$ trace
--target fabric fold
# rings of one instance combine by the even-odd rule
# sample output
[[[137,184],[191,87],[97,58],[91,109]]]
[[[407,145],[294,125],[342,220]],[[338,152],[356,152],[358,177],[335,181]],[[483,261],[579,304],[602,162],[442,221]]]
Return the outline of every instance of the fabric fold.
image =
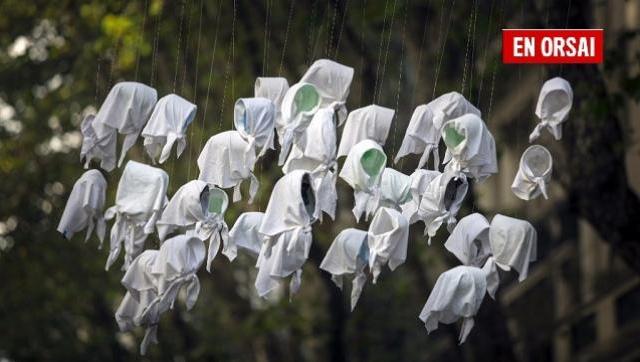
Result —
[[[425,232],[428,236],[428,244],[431,245],[431,239],[443,223],[446,223],[449,230],[453,230],[453,227],[457,224],[456,216],[467,193],[468,187],[466,176],[462,173],[450,171],[447,171],[435,177],[428,185],[422,196],[418,209],[418,216],[426,225]]]
[[[409,224],[405,217],[399,212],[393,209],[381,207],[377,211],[369,227],[367,238],[369,250],[369,267],[373,277],[373,284],[376,284],[378,277],[381,272],[383,266],[387,265],[392,272],[399,266],[403,264],[406,259],[409,233]]]
[[[234,127],[239,133],[249,144],[250,152],[254,152],[258,151],[258,157],[262,156],[266,153],[267,149],[274,149],[274,134],[275,106],[272,101],[266,98],[241,98],[236,101],[234,109]]]
[[[518,280],[521,282],[527,278],[530,262],[535,261],[537,254],[537,234],[535,228],[527,221],[496,214],[492,220],[489,231],[489,237],[493,258],[497,266],[504,270],[509,271],[512,267],[518,272],[519,276]]]
[[[266,98],[272,101],[275,106],[275,115],[274,124],[278,138],[278,143],[282,143],[284,125],[281,112],[281,107],[284,96],[289,88],[288,80],[282,77],[257,77],[254,86],[254,97]]]
[[[395,110],[373,104],[360,108],[356,109],[349,113],[343,130],[339,147],[337,153],[337,157],[346,156],[354,145],[365,139],[369,139],[374,141],[383,147],[386,141],[395,112]]]
[[[530,144],[540,137],[542,129],[547,129],[557,141],[562,138],[562,124],[567,118],[572,107],[573,99],[573,92],[571,86],[568,81],[560,77],[556,77],[546,81],[542,87],[538,98],[535,113],[540,120],[529,137]]]
[[[342,125],[347,116],[346,101],[350,91],[350,87],[354,74],[354,69],[345,65],[326,59],[319,59],[314,62],[300,79],[300,83],[305,83],[312,84],[317,90],[321,100],[320,107],[325,107],[332,104],[336,111],[336,116],[338,121],[338,125]]]
[[[532,145],[525,150],[521,157],[518,170],[511,187],[512,192],[519,198],[526,201],[534,199],[541,195],[548,200],[547,185],[551,178],[553,164],[553,160],[550,152],[545,147],[538,145]]]

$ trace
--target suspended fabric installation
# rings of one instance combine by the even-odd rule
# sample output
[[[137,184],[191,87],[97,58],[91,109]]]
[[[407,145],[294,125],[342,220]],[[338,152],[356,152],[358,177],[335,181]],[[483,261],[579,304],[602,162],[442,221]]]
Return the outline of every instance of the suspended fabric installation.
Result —
[[[263,235],[259,233],[259,228],[262,222],[264,215],[262,212],[245,212],[239,216],[229,233],[229,241],[231,245],[235,245],[238,251],[243,252],[257,260],[257,258],[263,243]]]
[[[393,209],[382,207],[377,210],[369,227],[367,240],[369,248],[369,265],[373,278],[373,283],[376,283],[384,265],[387,265],[392,272],[406,260],[409,234],[409,224],[405,217],[399,212]]]
[[[445,171],[434,178],[429,183],[423,194],[417,211],[419,219],[426,224],[425,233],[428,237],[428,244],[431,245],[431,240],[442,224],[446,223],[448,231],[451,231],[457,222],[456,216],[467,193],[468,185],[466,176],[462,173],[451,171]]]
[[[411,197],[408,201],[401,205],[402,212],[409,222],[409,224],[413,224],[421,220],[418,211],[422,196],[426,192],[427,188],[432,180],[441,174],[439,171],[421,169],[417,169],[409,176],[410,180],[410,193]]]
[[[255,82],[254,89],[254,97],[259,97],[271,100],[275,106],[275,118],[274,123],[279,142],[282,142],[285,124],[283,122],[281,110],[283,100],[285,95],[289,88],[288,80],[282,77],[258,77]]]
[[[402,212],[402,206],[412,199],[411,186],[411,177],[400,172],[392,168],[385,168],[382,174],[380,186],[380,196],[379,207],[385,207],[392,208],[398,211]]]
[[[560,77],[556,77],[546,81],[543,85],[539,95],[535,111],[536,116],[541,120],[529,136],[529,141],[532,142],[539,138],[543,129],[547,129],[557,141],[562,138],[562,124],[567,118],[573,103],[573,92],[571,86],[568,81]]]
[[[553,160],[550,152],[544,147],[540,145],[532,145],[525,150],[522,155],[519,164],[519,168],[512,184],[511,189],[516,196],[521,199],[526,201],[534,199],[541,195],[548,200],[548,183],[550,182],[553,164]]]
[[[343,131],[342,136],[338,150],[338,157],[346,156],[354,145],[363,140],[368,139],[372,140],[383,146],[386,142],[395,112],[393,109],[379,106],[374,104],[362,108],[356,109],[349,113]]]

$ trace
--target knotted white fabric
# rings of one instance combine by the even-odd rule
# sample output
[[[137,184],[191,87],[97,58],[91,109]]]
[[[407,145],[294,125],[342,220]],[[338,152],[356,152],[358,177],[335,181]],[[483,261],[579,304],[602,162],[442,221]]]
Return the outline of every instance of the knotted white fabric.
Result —
[[[274,149],[274,131],[275,107],[272,101],[266,98],[257,98],[241,98],[236,101],[234,109],[234,127],[239,133],[249,144],[250,152],[254,152],[259,149],[258,157],[263,156],[267,149]]]
[[[250,179],[249,200],[251,204],[255,195],[259,187],[259,183],[253,172],[254,165],[256,160],[255,153],[251,148],[249,143],[242,138],[238,131],[227,131],[212,136],[207,142],[203,148],[198,158],[197,162],[200,172],[198,179],[206,182],[210,185],[222,188],[234,188],[233,199],[233,203],[241,200],[242,196],[240,190],[242,182],[246,179]]]
[[[369,216],[373,214],[378,207],[380,196],[380,182],[382,174],[386,164],[387,158],[381,146],[374,141],[370,140],[364,140],[353,146],[346,159],[343,167],[339,175],[342,179],[350,185],[354,191],[355,205],[352,211],[358,222],[361,215],[365,212],[365,217],[368,221]]]
[[[73,187],[68,199],[59,223],[57,229],[65,239],[71,239],[75,233],[87,228],[84,241],[87,241],[95,229],[101,248],[103,242],[106,228],[106,224],[103,215],[107,182],[99,170],[87,170],[76,182]]]
[[[283,279],[291,275],[290,288],[290,295],[296,294],[301,284],[302,267],[308,256],[312,241],[311,225],[316,220],[318,212],[315,194],[309,174],[301,170],[296,170],[285,175],[277,181],[274,187],[263,219],[258,231],[265,238],[260,251],[257,262],[258,272],[255,283],[256,288],[259,296],[264,297],[272,290],[276,288]]]
[[[573,92],[571,86],[568,81],[559,77],[555,77],[545,82],[541,89],[537,103],[535,112],[540,121],[529,136],[529,141],[533,142],[540,136],[542,129],[547,128],[557,141],[562,138],[562,124],[567,118],[572,107],[573,97]]]
[[[109,220],[115,217],[115,221],[112,227],[110,237],[110,252],[106,264],[106,271],[114,263],[124,244],[125,257],[122,270],[126,270],[131,262],[142,251],[146,237],[154,231],[156,222],[167,202],[166,192],[169,180],[167,173],[161,169],[133,161],[129,161],[126,165],[118,185],[115,205],[108,209],[105,214],[105,219]]]
[[[382,175],[380,185],[380,201],[379,206],[392,208],[398,211],[402,211],[401,206],[410,201],[412,197],[411,190],[411,180],[410,176],[404,174],[392,168],[385,168]]]
[[[405,203],[401,205],[403,215],[406,217],[410,224],[413,224],[420,221],[418,211],[421,199],[429,184],[433,179],[441,174],[439,171],[420,169],[415,170],[410,176],[410,190],[411,198]]]
[[[482,113],[458,92],[451,92],[442,95],[427,104],[416,107],[410,121],[402,143],[395,158],[394,162],[397,163],[399,159],[409,154],[422,154],[417,168],[421,168],[426,164],[430,155],[433,154],[434,160],[434,169],[438,170],[440,160],[438,146],[441,136],[441,129],[444,123],[450,120],[466,114],[474,114],[480,117]]]
[[[225,191],[214,187],[209,189],[208,206],[203,220],[197,222],[192,234],[203,240],[210,239],[206,268],[208,272],[211,272],[212,265],[222,242],[222,254],[226,256],[229,261],[233,261],[237,255],[237,250],[236,245],[228,238],[229,230],[224,218],[228,205],[228,197]],[[191,236],[191,231],[187,233]]]
[[[369,227],[367,241],[369,249],[369,267],[373,276],[373,283],[375,284],[383,266],[387,265],[392,272],[406,260],[409,232],[409,224],[405,217],[399,212],[393,209],[382,207],[377,210]]]
[[[551,154],[546,148],[540,145],[532,145],[525,150],[521,157],[518,171],[511,186],[512,192],[519,198],[523,200],[531,200],[536,198],[542,194],[545,199],[548,199],[547,188],[547,184],[551,178],[552,168],[553,162]]]
[[[373,104],[368,106],[353,110],[348,115],[343,131],[338,151],[338,157],[346,156],[354,145],[365,139],[370,139],[376,142],[382,146],[385,144],[395,112],[395,110]]]
[[[365,268],[368,264],[369,252],[367,241],[368,233],[365,231],[352,228],[348,228],[340,232],[334,240],[321,263],[320,268],[332,274],[332,281],[343,291],[344,279],[347,276],[353,276],[352,280],[351,303],[351,311],[355,308],[367,279]]]
[[[496,214],[492,220],[489,231],[489,238],[494,261],[502,269],[508,271],[513,267],[518,273],[520,282],[526,279],[529,267],[529,263],[536,260],[537,252],[537,234],[535,228],[527,221]]]
[[[85,119],[81,128],[84,138],[80,157],[85,159],[85,168],[87,168],[93,158],[101,159],[101,168],[110,171],[116,167],[116,153],[117,133],[124,135],[124,139],[118,163],[118,167],[122,164],[128,150],[134,145],[137,138],[152,112],[157,100],[157,93],[155,89],[137,82],[120,82],[113,86],[94,118],[90,116]]]
[[[275,104],[275,119],[274,124],[278,137],[279,143],[282,143],[282,139],[285,125],[282,118],[281,111],[281,107],[284,96],[289,88],[288,82],[285,78],[279,77],[257,77],[254,87],[254,97],[260,97],[269,99]]]
[[[336,181],[337,175],[336,150],[336,127],[334,121],[334,111],[328,108],[319,109],[313,117],[302,137],[295,143],[283,168],[285,174],[295,170],[303,170],[309,172],[318,197],[317,201],[319,209],[335,220],[335,212],[337,201]]]
[[[474,325],[474,317],[478,312],[486,291],[486,283],[485,274],[480,268],[469,266],[458,266],[443,273],[439,276],[418,318],[423,321],[429,334],[438,328],[438,323],[452,324],[462,317],[463,321],[459,337],[459,344],[464,343]]]
[[[290,151],[291,147],[296,140],[302,136],[313,116],[319,108],[322,100],[318,91],[314,85],[300,82],[288,89],[282,101],[281,110],[282,121],[284,126],[282,129],[282,136],[280,140],[281,149],[278,162],[279,165],[283,165]]]
[[[456,256],[463,265],[482,267],[491,253],[491,249],[489,241],[489,224],[486,218],[479,213],[473,213],[461,219],[452,231],[444,245],[446,249]]]
[[[442,136],[447,149],[445,156],[446,170],[451,170],[465,173],[468,177],[473,178],[480,182],[484,181],[489,176],[498,172],[497,160],[495,142],[493,137],[482,119],[474,114],[467,114],[444,123],[442,130]]]
[[[465,175],[461,173],[449,171],[446,171],[433,179],[427,187],[420,201],[418,212],[419,218],[425,223],[426,227],[425,232],[428,236],[428,244],[431,245],[431,239],[436,233],[442,224],[446,222],[448,230],[452,230],[456,223],[456,216],[465,197],[468,189],[468,184]]]
[[[173,145],[177,140],[176,157],[179,158],[186,146],[186,141],[185,134],[188,127],[194,119],[196,114],[197,106],[183,98],[175,94],[170,94],[159,99],[142,133],[145,148],[154,163],[159,156],[158,162],[162,164],[169,158]]]
[[[230,244],[236,245],[237,249],[245,251],[252,257],[257,258],[263,243],[263,236],[258,231],[264,217],[264,213],[260,212],[245,212],[239,216],[229,233],[229,238]]]
[[[328,59],[319,59],[314,62],[300,80],[301,83],[308,83],[315,86],[321,98],[321,107],[330,106],[335,109],[339,126],[343,123],[347,116],[347,110],[345,104],[347,98],[349,94],[350,88],[354,73],[354,69],[352,68]]]

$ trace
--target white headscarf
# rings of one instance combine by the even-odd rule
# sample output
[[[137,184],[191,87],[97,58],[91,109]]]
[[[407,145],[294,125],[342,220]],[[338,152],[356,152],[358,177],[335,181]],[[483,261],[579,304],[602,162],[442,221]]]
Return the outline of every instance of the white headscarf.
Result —
[[[251,151],[255,153],[254,149],[259,150],[258,157],[263,156],[267,149],[274,149],[273,139],[274,134],[275,107],[272,101],[266,98],[241,98],[236,101],[234,109],[234,127],[240,134],[250,145]]]
[[[320,209],[334,219],[337,202],[336,180],[337,174],[336,151],[336,127],[334,121],[334,113],[331,109],[323,108],[316,113],[309,124],[304,134],[293,147],[286,162],[283,167],[283,172],[288,173],[294,170],[304,170],[310,173],[318,198],[317,202]]]
[[[445,248],[455,255],[462,264],[471,266],[482,267],[491,253],[491,249],[489,241],[489,224],[486,218],[479,213],[473,213],[462,218],[455,227],[444,244]]]
[[[169,180],[167,173],[161,169],[133,161],[128,161],[126,165],[118,185],[115,205],[106,210],[105,219],[109,220],[115,217],[115,222],[112,227],[110,238],[110,251],[106,265],[107,270],[116,261],[124,243],[125,258],[122,270],[126,270],[133,259],[141,252],[148,235],[154,232],[156,222],[167,202],[166,192]]]
[[[497,160],[495,142],[493,137],[483,121],[479,117],[474,114],[467,114],[449,121],[444,124],[442,128],[442,136],[447,147],[444,163],[448,163],[445,169],[464,172],[468,177],[473,178],[480,182],[484,181],[489,176],[498,172]]]
[[[353,210],[354,215],[358,221],[363,212],[367,218],[375,212],[378,206],[380,197],[380,182],[387,158],[381,146],[372,140],[363,140],[354,146],[349,153],[341,170],[339,176],[353,188],[354,192],[355,204]]]
[[[103,213],[107,183],[103,175],[97,170],[87,170],[75,183],[67,201],[66,205],[57,228],[64,238],[71,239],[75,233],[80,231],[86,228],[85,242],[88,240],[94,229],[102,247],[106,226]]]
[[[369,267],[373,276],[373,283],[375,284],[383,266],[387,265],[392,272],[399,266],[403,264],[406,259],[409,233],[409,224],[405,217],[399,212],[389,208],[382,207],[377,210],[369,227],[367,240],[370,252],[369,257]]]
[[[291,295],[296,293],[300,286],[301,281],[302,267],[308,256],[312,241],[311,225],[316,220],[318,211],[311,178],[307,172],[300,170],[296,170],[283,176],[275,184],[264,216],[258,232],[265,237],[257,262],[258,272],[255,285],[259,295],[263,297],[279,285],[281,280],[293,274],[290,286]]]
[[[540,145],[532,145],[525,150],[521,157],[518,171],[511,186],[512,192],[519,198],[523,200],[531,200],[536,198],[541,194],[548,200],[547,185],[551,178],[553,160],[550,152],[544,147]]]
[[[393,162],[397,163],[399,159],[410,153],[417,154],[423,153],[417,168],[421,168],[426,164],[431,153],[433,153],[434,159],[434,169],[437,170],[440,164],[438,146],[441,136],[441,129],[444,123],[450,120],[469,113],[481,117],[481,112],[469,102],[459,92],[451,92],[442,95],[425,105],[421,105],[416,108],[409,123],[401,146]]]
[[[229,237],[230,243],[237,246],[237,249],[246,251],[250,255],[255,258],[257,258],[263,243],[263,235],[259,234],[258,230],[265,214],[261,212],[245,212],[239,216],[229,233]]]
[[[353,311],[358,301],[367,278],[366,274],[364,270],[368,263],[369,251],[367,242],[368,232],[361,230],[349,228],[342,231],[337,235],[326,254],[319,268],[332,274],[332,280],[342,291],[344,282],[344,277],[348,275],[353,275],[352,281],[351,302],[351,310]]]
[[[365,139],[370,139],[376,142],[382,146],[385,144],[395,112],[395,110],[373,104],[368,106],[353,110],[349,114],[343,130],[340,143],[338,150],[338,157],[346,156],[354,145]]]
[[[411,200],[412,196],[411,191],[411,180],[410,176],[404,174],[392,168],[385,168],[381,177],[380,190],[380,206],[392,208],[398,211],[402,210],[401,206]]]
[[[306,83],[300,82],[288,89],[282,101],[281,110],[282,122],[284,126],[282,130],[282,136],[280,140],[281,148],[278,164],[280,165],[284,164],[293,143],[302,136],[313,116],[320,107],[321,103],[321,97],[314,85]]]
[[[254,88],[254,97],[260,97],[269,99],[275,104],[275,120],[274,122],[280,144],[282,141],[284,125],[281,114],[281,106],[285,94],[289,88],[289,85],[286,79],[281,77],[257,77]]]
[[[572,107],[573,97],[573,92],[571,86],[568,81],[559,77],[555,77],[545,82],[541,89],[536,107],[536,116],[540,119],[540,123],[533,130],[529,137],[529,141],[532,142],[538,138],[542,129],[547,128],[552,134],[556,140],[562,139],[562,128],[561,124],[566,120]]]
[[[456,216],[465,197],[468,189],[468,185],[467,180],[464,174],[450,171],[446,171],[436,177],[430,182],[421,199],[418,210],[418,214],[421,220],[423,220],[426,226],[425,232],[428,236],[428,243],[431,244],[431,239],[436,233],[442,224],[446,222],[448,230],[452,230],[456,223]]]
[[[203,148],[198,158],[197,162],[200,172],[198,179],[206,182],[210,185],[222,188],[234,188],[233,199],[233,203],[241,200],[242,196],[240,190],[240,186],[245,179],[250,179],[250,194],[249,203],[252,203],[254,197],[259,187],[259,183],[253,172],[255,161],[255,152],[250,148],[250,144],[244,140],[238,131],[227,131],[212,136],[207,142]],[[249,148],[250,152],[246,152]]]
[[[157,93],[155,89],[137,82],[120,82],[113,86],[94,118],[88,117],[81,128],[85,137],[82,148],[86,169],[92,159],[96,158],[101,160],[101,168],[110,171],[116,167],[116,154],[117,132],[125,136],[123,143],[118,166],[122,164],[127,151],[133,146],[140,132],[149,118],[157,99]]]
[[[443,273],[439,276],[418,318],[423,321],[429,334],[438,328],[438,323],[450,324],[456,322],[459,318],[463,318],[459,339],[460,344],[464,343],[474,324],[474,317],[478,312],[486,291],[486,276],[482,269],[470,266],[458,266]]]
[[[401,205],[403,215],[406,217],[410,224],[413,224],[420,221],[418,211],[421,199],[429,184],[434,178],[441,174],[439,171],[420,169],[415,170],[410,176],[410,190],[411,198],[405,203]]]
[[[529,267],[529,263],[536,260],[537,250],[537,234],[535,228],[527,221],[509,217],[498,214],[493,219],[490,226],[489,233],[490,243],[493,256],[492,258],[499,268],[507,271],[513,268],[518,272],[520,282],[526,279]]]
[[[354,69],[352,68],[328,59],[319,59],[314,62],[300,80],[301,83],[308,83],[314,85],[318,91],[321,97],[321,107],[325,107],[331,105],[336,110],[337,114],[338,124],[341,125],[344,121],[347,115],[347,110],[345,104],[347,98],[349,94],[350,88],[354,73]]]
[[[197,106],[183,98],[175,94],[170,94],[163,97],[158,101],[148,122],[142,132],[145,149],[155,164],[156,157],[160,156],[158,162],[162,164],[169,158],[173,144],[177,141],[176,157],[179,158],[186,146],[186,141],[185,134],[188,127],[194,119],[196,114]]]

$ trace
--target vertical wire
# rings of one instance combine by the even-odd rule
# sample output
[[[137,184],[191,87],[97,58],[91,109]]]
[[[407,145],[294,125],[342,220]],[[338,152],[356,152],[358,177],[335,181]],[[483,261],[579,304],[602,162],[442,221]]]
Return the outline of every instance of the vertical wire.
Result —
[[[374,89],[372,99],[372,103],[376,103],[376,97],[379,81],[379,76],[382,57],[382,53],[384,40],[384,35],[386,28],[387,17],[388,7],[388,1],[390,0],[385,0],[384,16],[383,21],[383,28],[381,32],[378,50],[378,57],[376,65],[376,76],[374,85]]]
[[[487,123],[491,120],[492,107],[493,103],[493,99],[495,84],[496,72],[498,65],[498,60],[496,59],[495,58],[494,63],[493,72],[492,77],[490,95],[488,112]],[[499,19],[499,26],[501,26],[504,22],[504,0],[503,0],[501,4]]]
[[[472,43],[470,60],[471,68],[470,66],[469,83],[469,92],[467,96],[471,102],[472,95],[474,75],[474,71],[476,68],[475,63],[476,65],[476,29],[478,14],[478,1],[474,0],[474,17],[472,35]]]
[[[176,91],[177,82],[179,66],[180,57],[180,53],[182,45],[182,33],[185,11],[185,0],[181,0],[181,8],[180,23],[178,31],[178,38],[177,51],[174,76],[172,91],[174,94]]]
[[[364,75],[365,71],[364,64],[365,39],[365,24],[366,14],[367,0],[365,0],[362,7],[361,30],[361,51],[360,64],[359,68],[361,77],[360,78],[360,82],[361,86],[359,104],[363,107],[363,97]]]
[[[318,0],[313,0],[311,6],[311,15],[310,20],[308,23],[308,31],[307,29],[308,34],[306,54],[307,56],[307,61],[306,63],[308,67],[313,59],[314,49],[314,45],[313,47],[315,37],[314,36],[314,32],[318,31],[316,26],[317,4]]]
[[[435,74],[435,78],[433,92],[433,96],[435,99],[435,94],[437,87],[438,80],[441,67],[444,56],[444,53],[448,39],[448,35],[450,28],[452,20],[453,10],[455,6],[455,0],[453,0],[449,12],[449,19],[448,24],[445,30],[444,40],[440,54],[440,58],[437,65]]]
[[[403,64],[405,49],[405,42],[408,5],[409,7],[408,0],[405,0],[404,5],[404,16],[402,28],[402,33],[401,54],[399,68],[399,74],[397,90],[396,97],[395,115],[393,137],[393,146],[392,151],[394,160],[396,156],[396,137],[398,124],[399,104],[403,75]]]
[[[328,0],[328,7],[333,1],[333,14],[328,34],[327,40],[326,57],[330,57],[331,52],[331,48],[333,44],[333,40],[335,29],[335,23],[337,16],[338,5],[337,4],[337,0],[334,1]]]
[[[391,17],[388,30],[388,36],[386,48],[385,53],[383,66],[381,74],[380,83],[378,89],[377,102],[379,102],[383,87],[386,70],[391,39],[393,27],[393,25],[395,18],[395,13],[397,5],[397,0],[394,0],[393,5]]]
[[[201,120],[201,133],[198,150],[202,150],[202,146],[204,138],[205,130],[205,120],[207,116],[209,101],[213,75],[213,69],[218,40],[219,29],[222,5],[222,1],[219,1],[216,16],[216,21],[214,37],[211,60],[210,61],[209,70],[206,93],[204,109]]]
[[[430,25],[429,19],[429,15],[428,11],[429,11],[430,0],[427,0],[427,16],[426,14],[423,30],[420,44],[418,54],[418,59],[417,63],[416,72],[412,94],[411,103],[411,107],[414,107],[416,105],[415,101],[417,92],[416,92],[419,81],[420,75],[420,71],[422,66],[422,62],[423,50],[425,42],[427,32]]]
[[[136,60],[134,80],[138,81],[139,68],[140,56],[140,49],[142,41],[144,38],[145,31],[146,27],[147,16],[148,10],[148,1],[150,0],[145,0],[144,7],[144,13],[143,20],[137,42],[136,51]]]
[[[342,20],[339,33],[338,36],[335,49],[334,58],[337,61],[338,57],[342,35],[344,28],[345,22],[348,12],[349,4],[349,0],[345,0],[345,4],[344,11],[342,15]]]
[[[262,74],[264,77],[267,73],[268,67],[267,63],[268,59],[269,43],[269,31],[270,15],[272,0],[266,0],[266,12],[264,30],[264,42],[263,55],[262,70]]]
[[[283,46],[282,53],[279,66],[278,75],[282,76],[283,71],[284,59],[286,52],[290,28],[295,6],[295,0],[291,0],[290,5],[287,23],[286,27],[285,38]]]
[[[489,52],[488,47],[489,49],[489,42],[491,35],[492,26],[493,20],[493,15],[495,3],[493,0],[491,2],[489,13],[489,20],[488,22],[486,36],[483,48],[484,49],[483,54],[483,65],[482,70],[480,73],[480,77],[477,95],[476,100],[476,104],[480,109],[481,105],[481,98],[484,82],[484,74],[487,67],[487,57]]]
[[[469,16],[467,34],[467,39],[466,43],[464,60],[462,80],[461,83],[461,93],[464,97],[466,83],[466,79],[468,64],[470,63],[469,54],[471,42],[471,33],[473,20],[474,16],[475,7],[473,5]]]
[[[204,0],[200,0],[199,14],[198,29],[198,34],[196,50],[196,57],[194,63],[195,73],[194,78],[193,99],[195,104],[197,104],[198,98],[198,91],[199,69],[199,63],[200,49],[202,33],[202,24],[203,12]],[[190,126],[189,145],[189,149],[188,176],[188,180],[191,180],[191,171],[193,156],[193,141],[194,127],[193,125]]]
[[[221,102],[219,120],[219,129],[222,129],[223,120],[225,104],[227,91],[227,87],[231,71],[231,64],[232,58],[234,54],[235,42],[235,35],[236,11],[236,0],[233,0],[233,13],[231,34],[230,47],[231,49],[228,50],[227,59],[225,69],[225,77]],[[233,95],[233,83],[232,85],[232,97]],[[233,119],[230,121],[233,122]]]
[[[568,27],[571,9],[572,4],[572,0],[568,0],[568,6],[566,15],[565,20],[564,28],[567,29]],[[564,64],[560,64],[559,75],[560,76],[562,76],[563,72]]]
[[[159,42],[160,22],[162,15],[163,9],[156,17],[156,29],[154,39],[152,55],[152,61],[150,79],[150,86],[153,87],[155,83],[155,76],[157,64],[156,65],[157,59],[156,61],[157,55]]]

